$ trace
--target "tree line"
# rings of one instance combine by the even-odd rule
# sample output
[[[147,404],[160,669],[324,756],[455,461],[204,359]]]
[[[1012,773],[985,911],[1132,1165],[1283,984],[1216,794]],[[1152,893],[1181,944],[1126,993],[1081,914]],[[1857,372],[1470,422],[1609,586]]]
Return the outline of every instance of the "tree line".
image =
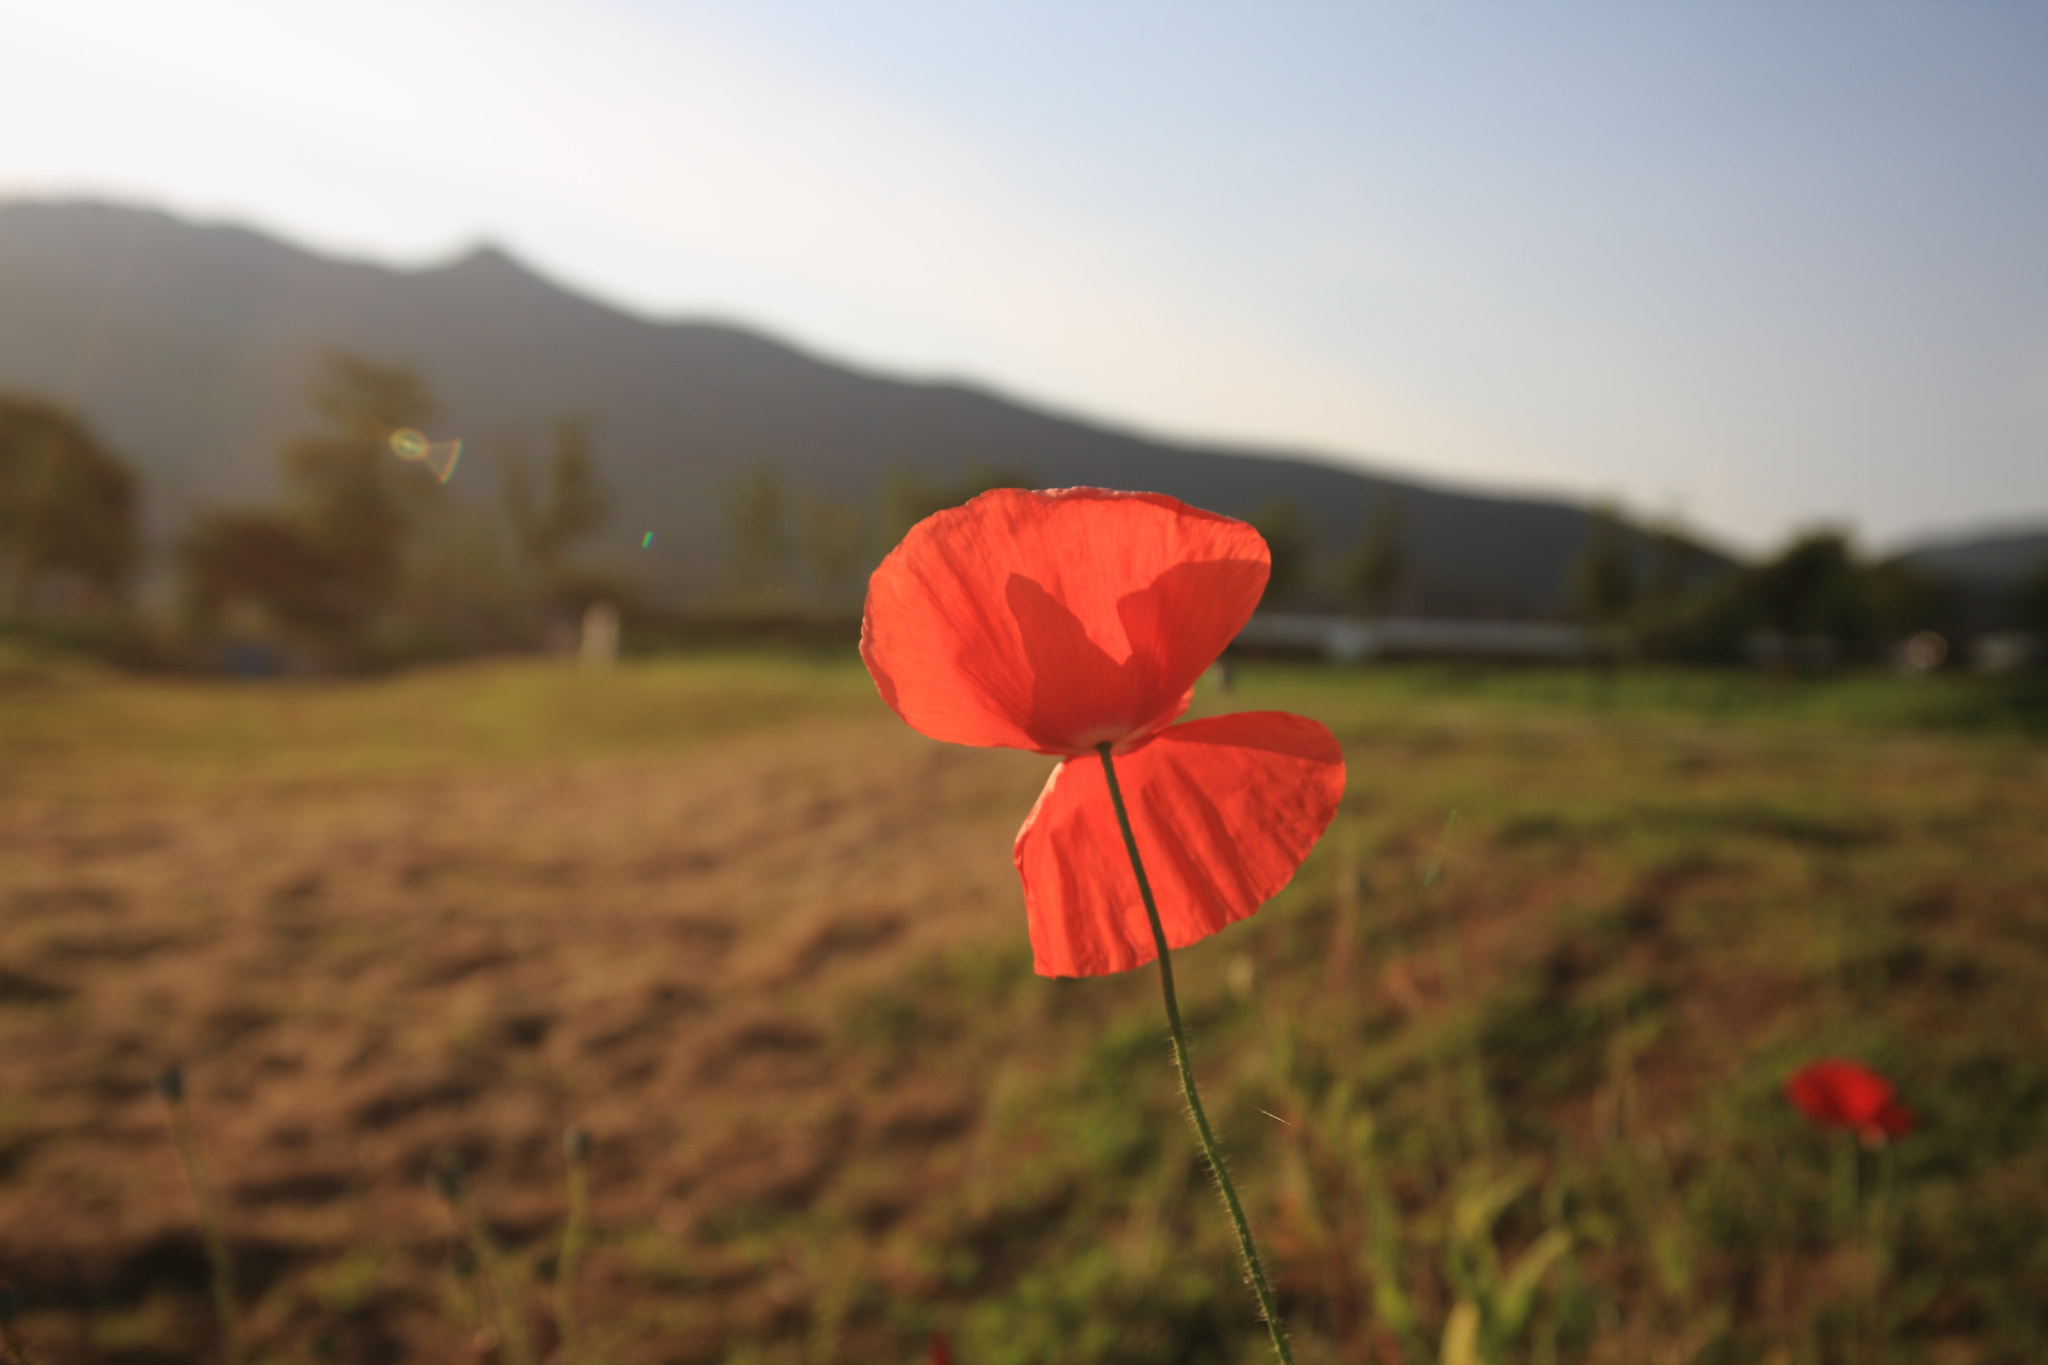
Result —
[[[53,631],[165,660],[349,669],[412,656],[525,645],[593,597],[624,595],[626,582],[577,558],[577,545],[607,521],[611,499],[598,470],[588,422],[569,416],[558,422],[538,463],[515,443],[490,451],[501,494],[493,507],[457,501],[442,486],[458,457],[459,443],[431,444],[419,432],[434,416],[432,392],[412,368],[338,352],[322,357],[308,391],[310,424],[276,452],[281,496],[267,504],[201,509],[173,540],[169,616],[146,630],[132,599],[144,548],[138,479],[74,412],[35,398],[0,397],[0,609],[14,628]],[[444,463],[437,472],[420,454],[431,448]]]
[[[172,608],[154,635],[162,652],[197,662],[255,658],[337,670],[432,654],[529,647],[570,631],[587,603],[610,600],[644,622],[661,618],[624,571],[587,551],[616,503],[600,472],[595,428],[570,414],[555,421],[537,458],[517,442],[474,453],[495,476],[495,499],[454,499],[443,485],[460,448],[426,440],[435,405],[426,381],[408,366],[337,352],[321,358],[308,391],[309,424],[276,452],[280,495],[268,504],[204,509],[172,543]],[[1990,605],[1908,561],[1865,559],[1841,530],[1810,530],[1765,559],[1732,569],[1674,527],[1636,527],[1612,508],[1595,508],[1570,569],[1569,604],[1586,625],[1644,657],[1719,663],[1754,655],[1758,641],[1824,642],[1843,659],[1868,658],[1916,630],[1956,637],[1988,626],[2017,625],[2048,641],[2048,560],[2006,601]],[[132,593],[144,556],[139,479],[75,414],[43,399],[0,396],[0,624],[132,642],[146,636]],[[845,631],[857,617],[867,569],[919,519],[992,487],[1035,486],[1030,470],[980,466],[946,479],[899,467],[866,499],[793,485],[765,459],[723,486],[718,570],[692,598],[691,617],[732,627],[806,621]],[[1344,547],[1332,553],[1314,520],[1291,500],[1272,499],[1251,517],[1272,550],[1265,610],[1340,611],[1365,617],[1417,612],[1426,604],[1399,493],[1382,493]]]
[[[1031,471],[982,465],[948,478],[935,478],[904,466],[888,472],[872,498],[865,499],[792,486],[773,461],[761,461],[724,488],[724,561],[718,586],[699,596],[700,609],[717,615],[765,617],[797,615],[850,620],[858,616],[868,570],[919,520],[994,488],[1037,486]]]
[[[1566,608],[1615,654],[1687,663],[1731,663],[1778,656],[1850,662],[1880,658],[1895,643],[1925,630],[1955,641],[1997,627],[2029,631],[2048,648],[2048,557],[2012,591],[2001,596],[1971,589],[1903,557],[1874,558],[1861,554],[1847,530],[1825,526],[1803,530],[1765,558],[1731,567],[1674,525],[1634,526],[1611,505],[1590,509],[1582,542],[1570,562],[1564,594]],[[1271,549],[1272,569],[1262,609],[1341,612],[1362,617],[1430,613],[1421,576],[1410,553],[1400,494],[1382,493],[1346,548],[1331,555],[1311,518],[1291,499],[1271,499],[1251,517]]]
[[[1030,473],[982,466],[946,480],[897,469],[868,500],[789,486],[773,462],[760,462],[723,486],[717,565],[681,613],[647,602],[632,575],[588,551],[593,536],[610,522],[617,500],[601,475],[594,424],[573,414],[556,420],[538,459],[517,442],[480,452],[496,498],[454,498],[444,485],[460,447],[426,439],[436,404],[426,381],[410,367],[335,351],[320,358],[307,391],[308,425],[275,452],[280,494],[267,503],[200,509],[169,543],[169,600],[146,622],[133,592],[145,557],[139,478],[76,414],[41,399],[0,396],[0,628],[58,633],[135,657],[254,670],[350,670],[434,655],[572,644],[584,607],[602,600],[647,626],[674,628],[681,617],[702,634],[758,634],[795,620],[827,623],[842,635],[857,621],[866,569],[918,519],[993,487],[1030,484]],[[440,470],[423,452],[444,450]]]
[[[2048,558],[2003,602],[1989,601],[1910,559],[1864,557],[1844,529],[1823,526],[1798,533],[1778,551],[1761,560],[1691,580],[1670,562],[1685,551],[1659,536],[1648,554],[1632,553],[1612,512],[1598,513],[1574,567],[1575,596],[1583,619],[1641,657],[1699,663],[1739,661],[1817,664],[1878,660],[1901,641],[1927,631],[1953,642],[1998,626],[2025,629],[2048,641]]]

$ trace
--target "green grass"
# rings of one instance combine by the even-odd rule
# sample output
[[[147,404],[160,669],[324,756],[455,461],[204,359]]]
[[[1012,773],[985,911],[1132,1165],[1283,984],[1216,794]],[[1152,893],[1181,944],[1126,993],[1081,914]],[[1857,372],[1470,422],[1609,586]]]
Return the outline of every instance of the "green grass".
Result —
[[[2036,1361],[2048,1319],[2048,751],[2030,729],[2023,685],[1964,677],[1790,680],[1731,673],[1321,669],[1251,664],[1227,698],[1204,687],[1197,710],[1288,708],[1325,720],[1345,744],[1350,784],[1338,820],[1292,886],[1254,919],[1176,956],[1196,1064],[1304,1363],[1987,1365]],[[737,1192],[679,1229],[627,1200],[600,1133],[584,1327],[595,1359],[803,1364],[917,1359],[932,1327],[949,1330],[961,1365],[1190,1365],[1266,1358],[1227,1230],[1179,1107],[1152,975],[1053,983],[1030,976],[1019,907],[1008,901],[985,929],[872,972],[752,987],[735,1004],[816,1012],[823,1059],[816,1095],[787,1098],[787,1124],[830,1131],[830,1104],[848,1104],[855,1135],[810,1183]],[[0,748],[20,757],[0,792],[52,784],[89,795],[107,774],[228,791],[574,770],[596,777],[653,763],[717,762],[723,742],[787,732],[821,752],[860,752],[891,725],[857,661],[729,656],[634,663],[607,674],[498,662],[362,682],[229,683],[121,678],[42,659],[0,670]],[[321,1340],[409,1340],[437,1315],[475,1333],[489,1325],[476,1280],[400,1247],[361,1244],[313,1255],[250,1308],[259,1349],[289,1360]],[[1830,1052],[1857,1057],[1893,1076],[1921,1126],[1884,1153],[1811,1130],[1781,1099],[1791,1069]],[[53,1362],[203,1339],[203,1299],[165,1290],[132,1296],[67,1338],[55,1313],[42,1320]],[[555,1169],[536,1156],[478,1185],[478,1216],[519,1196],[506,1252],[545,1303]],[[907,823],[866,832],[871,861],[835,893],[863,908],[979,807],[934,796]],[[680,1125],[611,1138],[645,1164],[718,1101],[703,1080],[667,1095]],[[498,1073],[503,1087],[553,1094],[574,1079],[537,1052]],[[904,782],[926,782],[940,753],[908,743]],[[769,886],[805,871],[785,850],[753,873]],[[48,1029],[83,1029],[98,1015],[55,1003]],[[780,801],[794,769],[769,764],[760,781]],[[460,1035],[472,1053],[497,1036],[479,1025]],[[26,1131],[28,1101],[0,1112]]]
[[[1502,668],[1477,665],[1407,664],[1368,669],[1326,668],[1253,663],[1239,669],[1244,690],[1302,697],[1308,710],[1320,699],[1341,709],[1398,709],[1420,704],[1437,711],[1454,702],[1490,710],[1535,708],[1572,714],[1681,718],[1763,725],[1838,725],[1882,729],[2031,732],[2048,731],[2048,676],[2038,672],[1988,677],[1958,670],[1933,675],[1907,676],[1862,669],[1802,678],[1752,669],[1645,666],[1604,671],[1575,668]]]
[[[1334,725],[1353,767],[1345,813],[1294,886],[1251,926],[1182,953],[1207,1079],[1307,1360],[2030,1361],[2048,1335],[2048,1076],[2040,995],[2048,989],[2048,781],[2042,748],[2023,739],[1928,736],[1925,683],[1880,677],[1783,686],[1742,679],[1249,669],[1230,704],[1298,709]],[[1233,1279],[1225,1230],[1173,1120],[1149,979],[1063,985],[1050,1062],[1025,1098],[1008,1212],[1014,1278],[987,1268],[962,1293],[962,1357],[1001,1364],[1258,1359],[1259,1335]],[[1800,1063],[1834,1051],[1860,1057],[1896,1078],[1924,1124],[1891,1153],[1858,1153],[1803,1123],[1781,1099],[1782,1080]],[[1844,1213],[1829,1191],[1852,1155],[1864,1202]],[[1422,982],[1403,1004],[1394,976]]]
[[[21,664],[11,675],[0,669],[0,746],[27,763],[57,767],[112,764],[124,770],[203,779],[409,777],[426,773],[660,757],[767,728],[841,719],[866,713],[874,703],[873,686],[855,660],[822,657],[700,656],[635,664],[602,674],[522,662],[484,662],[378,678],[233,681],[121,676],[63,660]]]

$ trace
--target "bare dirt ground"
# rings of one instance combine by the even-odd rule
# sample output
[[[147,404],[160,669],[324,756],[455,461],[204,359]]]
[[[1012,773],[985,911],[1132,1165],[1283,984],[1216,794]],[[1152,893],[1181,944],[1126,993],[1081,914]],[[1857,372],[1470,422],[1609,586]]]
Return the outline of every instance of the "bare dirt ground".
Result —
[[[933,744],[899,725],[850,661],[690,659],[591,678],[530,664],[476,665],[372,682],[235,686],[0,668],[0,1273],[25,1305],[15,1331],[41,1365],[220,1359],[198,1220],[152,1080],[176,1062],[234,1260],[246,1361],[521,1361],[433,1174],[458,1170],[465,1209],[490,1231],[537,1360],[560,1359],[551,1294],[567,1201],[564,1131],[591,1134],[592,1241],[573,1283],[580,1363],[835,1365],[917,1359],[934,1324],[953,1326],[961,1365],[1214,1365],[1264,1349],[1178,1106],[1149,973],[1072,984],[1031,980],[1010,844],[1050,761]],[[1551,1230],[1569,1236],[1520,1325],[1488,1347],[1500,1361],[2030,1362],[2048,1327],[2048,1061],[2047,749],[2025,736],[1960,736],[1829,720],[1817,689],[1676,704],[1656,694],[1693,680],[1526,678],[1492,699],[1457,677],[1247,668],[1232,704],[1300,710],[1334,726],[1351,765],[1344,811],[1293,886],[1255,919],[1175,956],[1203,1079],[1305,1364],[1436,1361],[1460,1301],[1475,1302]],[[1843,1142],[1810,1130],[1781,1098],[1790,1069],[1827,1052],[1863,1057],[1898,1080],[1921,1125],[1894,1153],[1858,1155],[1867,1186],[1897,1177],[1883,1256],[1837,1207]],[[1484,1188],[1512,1189],[1485,1218],[1470,1211]]]
[[[472,1346],[476,1328],[436,1297],[455,1232],[426,1175],[452,1154],[472,1173],[476,1203],[512,1244],[553,1233],[563,1214],[561,1137],[572,1123],[592,1134],[594,1217],[605,1226],[648,1225],[681,1238],[729,1208],[814,1199],[859,1146],[914,1140],[933,1167],[956,1160],[973,1098],[836,1071],[828,1008],[850,988],[964,941],[1022,934],[1008,846],[1048,763],[922,742],[877,707],[867,718],[707,740],[680,755],[377,778],[279,776],[168,786],[148,771],[63,771],[0,793],[0,1258],[33,1306],[27,1325],[42,1359],[177,1357],[207,1326],[160,1322],[201,1302],[164,1293],[204,1276],[193,1211],[151,1080],[168,1063],[185,1067],[194,1124],[244,1267],[244,1294],[278,1315],[298,1311],[273,1282],[354,1252],[359,1283],[330,1289],[381,1311],[338,1330],[392,1339],[355,1343],[349,1355],[455,1359]],[[599,1250],[591,1311],[602,1313],[606,1254]]]

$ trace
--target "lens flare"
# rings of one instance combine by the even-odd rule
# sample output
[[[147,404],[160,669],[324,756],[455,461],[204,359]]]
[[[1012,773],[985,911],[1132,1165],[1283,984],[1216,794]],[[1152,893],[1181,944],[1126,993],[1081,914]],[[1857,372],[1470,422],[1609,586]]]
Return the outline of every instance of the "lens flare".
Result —
[[[650,530],[643,535],[642,546],[643,549],[651,548],[651,545],[654,538],[654,532]]]
[[[453,476],[462,451],[462,441],[458,439],[437,442],[431,441],[420,431],[409,427],[395,430],[388,439],[392,454],[405,461],[423,464],[439,483],[446,485]]]

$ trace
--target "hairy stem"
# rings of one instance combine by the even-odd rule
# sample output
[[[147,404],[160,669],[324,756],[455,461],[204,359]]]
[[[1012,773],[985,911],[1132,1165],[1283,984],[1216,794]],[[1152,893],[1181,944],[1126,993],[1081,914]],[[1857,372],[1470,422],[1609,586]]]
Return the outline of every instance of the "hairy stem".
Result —
[[[537,1357],[526,1325],[518,1284],[484,1221],[468,1199],[457,1166],[451,1159],[434,1172],[434,1182],[460,1232],[469,1246],[487,1309],[495,1317],[504,1354],[516,1365],[536,1365]]]
[[[189,1125],[184,1100],[184,1083],[181,1071],[171,1067],[159,1076],[155,1086],[166,1110],[171,1136],[198,1213],[203,1244],[209,1265],[210,1288],[221,1335],[221,1348],[225,1365],[240,1365],[241,1358],[232,1262],[217,1203]]]
[[[1286,1335],[1232,1179],[1224,1163],[1197,1089],[1176,995],[1168,945],[1149,880],[1140,855],[1116,773],[1109,743],[1097,745],[1119,827],[1134,871],[1155,944],[1164,1004],[1184,1096],[1201,1144],[1233,1224],[1246,1267],[1277,1354],[1283,1365],[1294,1365]]]
[[[589,1211],[587,1161],[590,1142],[587,1133],[582,1128],[571,1128],[565,1136],[565,1153],[568,1159],[568,1186],[569,1208],[556,1268],[555,1307],[561,1365],[570,1365],[576,1358],[574,1299],[575,1276],[588,1233]]]

